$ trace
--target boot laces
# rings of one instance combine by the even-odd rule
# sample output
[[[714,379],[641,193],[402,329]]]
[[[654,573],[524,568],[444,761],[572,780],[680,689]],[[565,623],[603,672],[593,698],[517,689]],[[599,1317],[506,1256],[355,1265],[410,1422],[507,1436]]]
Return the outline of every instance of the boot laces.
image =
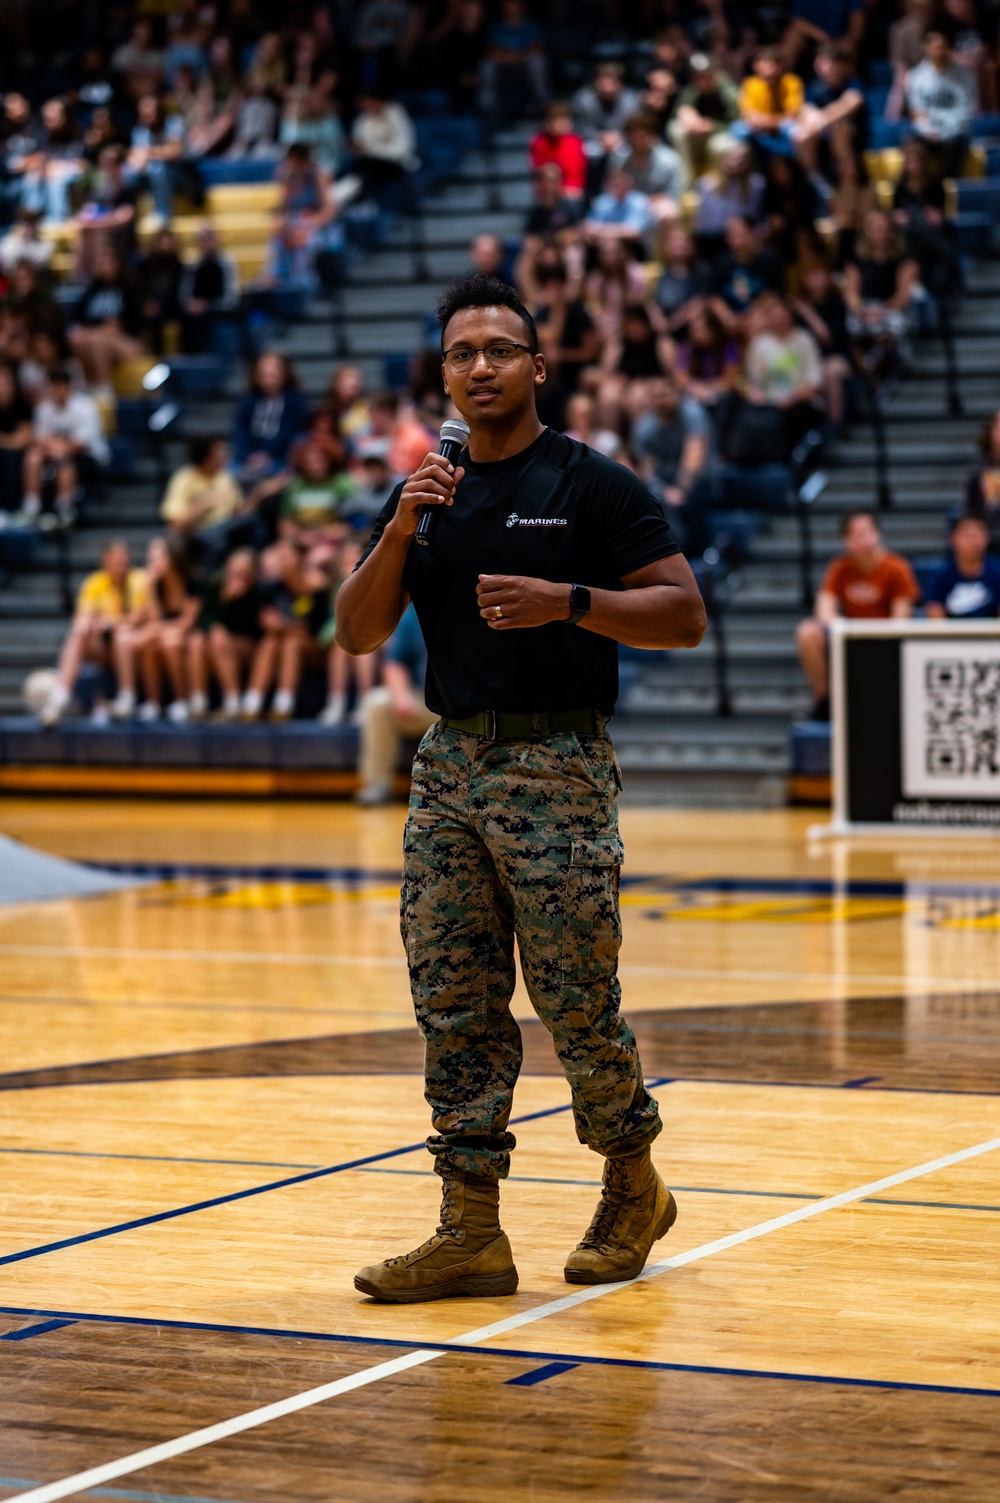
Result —
[[[439,1225],[433,1234],[418,1247],[405,1254],[386,1260],[386,1266],[393,1267],[407,1266],[412,1260],[428,1251],[432,1250],[446,1237],[457,1240],[461,1233],[461,1228],[451,1225],[455,1212],[458,1181],[445,1180],[443,1186],[441,1211]]]
[[[600,1202],[581,1245],[599,1247],[611,1241],[619,1214],[625,1200],[628,1187],[628,1176],[622,1167],[613,1160],[607,1160]]]

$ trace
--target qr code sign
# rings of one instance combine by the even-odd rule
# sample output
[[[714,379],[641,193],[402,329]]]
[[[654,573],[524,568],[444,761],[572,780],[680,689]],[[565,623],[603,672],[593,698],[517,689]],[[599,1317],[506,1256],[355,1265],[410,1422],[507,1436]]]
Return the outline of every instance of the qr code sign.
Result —
[[[1000,641],[985,640],[954,643],[907,641],[903,644],[904,789],[906,797],[965,794],[980,797],[1000,794]]]
[[[1000,660],[961,661],[950,659],[929,661],[925,671],[927,706],[925,711],[927,772],[933,777],[985,773],[1000,776],[998,762],[998,731],[1000,727]]]

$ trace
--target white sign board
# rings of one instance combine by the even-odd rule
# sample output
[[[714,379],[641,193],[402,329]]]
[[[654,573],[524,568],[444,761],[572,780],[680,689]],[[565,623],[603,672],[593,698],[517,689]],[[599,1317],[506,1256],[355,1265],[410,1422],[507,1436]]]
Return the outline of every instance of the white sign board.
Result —
[[[904,798],[951,798],[1000,799],[1000,642],[995,639],[950,641],[940,638],[936,640],[905,640],[901,643],[902,669],[902,777]]]

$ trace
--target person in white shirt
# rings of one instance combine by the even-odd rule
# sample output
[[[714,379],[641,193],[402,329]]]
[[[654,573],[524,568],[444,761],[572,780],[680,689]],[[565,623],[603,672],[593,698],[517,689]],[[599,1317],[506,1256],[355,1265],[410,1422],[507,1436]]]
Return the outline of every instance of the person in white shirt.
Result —
[[[23,509],[30,517],[40,513],[43,482],[50,477],[54,478],[56,510],[65,520],[69,520],[82,487],[94,479],[100,467],[108,463],[110,453],[97,403],[87,394],[73,389],[70,373],[61,367],[51,373],[48,391],[36,408],[34,416],[34,437],[25,452]]]
[[[783,410],[789,447],[793,447],[808,429],[822,420],[821,395],[823,388],[822,355],[814,335],[796,325],[787,303],[775,293],[766,292],[758,298],[753,310],[753,322],[756,329],[747,346],[745,365],[748,399],[753,403]]]
[[[940,30],[930,29],[925,36],[923,61],[905,76],[905,98],[913,131],[928,147],[933,157],[936,173],[946,177],[959,177],[967,149],[972,122],[976,109],[976,86],[969,70],[954,61],[948,37]]]
[[[0,268],[8,277],[18,263],[27,261],[40,273],[50,265],[54,249],[54,242],[40,238],[38,227],[43,215],[39,211],[22,208],[17,220],[0,240]]]
[[[402,105],[388,101],[377,93],[369,92],[360,98],[358,115],[354,123],[351,139],[355,156],[350,170],[361,179],[364,194],[368,195],[411,172],[417,167],[416,136],[412,121]]]

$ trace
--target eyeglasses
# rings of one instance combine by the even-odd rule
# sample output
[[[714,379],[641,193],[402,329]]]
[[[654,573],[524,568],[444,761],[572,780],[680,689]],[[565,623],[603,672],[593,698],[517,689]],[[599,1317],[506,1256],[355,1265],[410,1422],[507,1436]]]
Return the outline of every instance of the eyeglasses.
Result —
[[[488,364],[493,367],[503,367],[511,365],[516,359],[519,351],[533,352],[527,345],[510,341],[496,341],[482,347],[455,347],[442,353],[442,357],[451,369],[459,372],[471,369],[480,353],[484,354]]]

